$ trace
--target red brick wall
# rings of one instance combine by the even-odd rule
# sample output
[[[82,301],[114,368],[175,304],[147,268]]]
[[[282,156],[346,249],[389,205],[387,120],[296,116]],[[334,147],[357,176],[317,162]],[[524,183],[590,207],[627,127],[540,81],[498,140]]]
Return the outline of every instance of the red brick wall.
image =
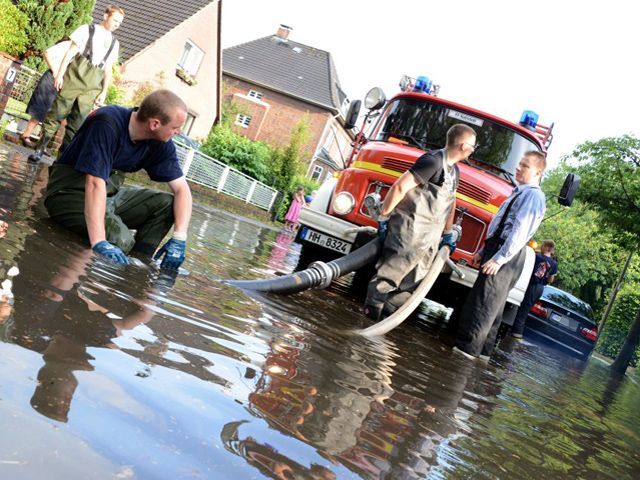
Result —
[[[223,74],[223,101],[233,97],[235,102],[243,108],[252,118],[249,128],[235,126],[237,132],[254,140],[258,140],[276,146],[286,145],[289,141],[292,130],[305,114],[308,113],[310,137],[305,150],[305,161],[309,162],[319,143],[326,123],[332,116],[329,111],[302,101],[262,87]],[[262,99],[258,102],[240,97],[248,95],[249,90],[254,90],[263,94]]]

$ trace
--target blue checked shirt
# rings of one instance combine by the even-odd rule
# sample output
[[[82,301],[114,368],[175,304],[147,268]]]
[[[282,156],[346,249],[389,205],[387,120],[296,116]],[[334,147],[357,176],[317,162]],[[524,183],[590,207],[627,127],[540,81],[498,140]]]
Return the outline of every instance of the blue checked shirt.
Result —
[[[538,184],[523,184],[517,186],[512,193],[501,205],[496,215],[491,222],[488,229],[487,238],[491,237],[497,229],[507,206],[513,197],[522,191],[520,196],[515,200],[508,214],[501,236],[505,241],[501,248],[492,258],[498,265],[503,265],[516,255],[527,243],[539,227],[546,209],[546,199]]]

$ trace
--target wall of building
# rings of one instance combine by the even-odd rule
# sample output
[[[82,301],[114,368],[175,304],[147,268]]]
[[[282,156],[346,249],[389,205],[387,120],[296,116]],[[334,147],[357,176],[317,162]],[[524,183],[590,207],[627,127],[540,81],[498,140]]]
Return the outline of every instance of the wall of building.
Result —
[[[141,84],[149,81],[156,88],[162,87],[172,90],[186,102],[190,113],[197,117],[188,135],[194,138],[203,138],[207,136],[216,117],[218,70],[217,44],[218,2],[213,2],[198,13],[181,24],[125,63],[123,67],[122,82],[128,98],[132,97]],[[195,76],[196,85],[189,85],[176,76],[176,68],[188,39],[205,52],[200,67]],[[165,77],[160,86],[159,76]]]
[[[289,142],[292,130],[306,113],[308,116],[310,137],[305,149],[305,162],[309,163],[323,136],[327,122],[332,116],[330,112],[322,108],[245,81],[234,78],[223,74],[223,104],[232,97],[242,112],[252,116],[251,123],[247,129],[237,125],[234,127],[237,132],[253,140],[261,141],[276,146],[284,146]],[[247,97],[250,90],[254,90],[264,94],[260,101]]]

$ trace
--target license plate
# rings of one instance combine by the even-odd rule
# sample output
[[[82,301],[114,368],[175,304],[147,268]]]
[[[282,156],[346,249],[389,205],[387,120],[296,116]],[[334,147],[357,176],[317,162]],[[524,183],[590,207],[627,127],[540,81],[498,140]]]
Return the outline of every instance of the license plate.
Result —
[[[550,316],[551,320],[552,320],[568,328],[576,330],[575,329],[577,328],[578,322],[569,318],[563,316],[552,312]]]
[[[352,245],[345,241],[317,232],[306,227],[303,226],[300,237],[304,240],[322,246],[331,250],[346,254],[350,252]]]

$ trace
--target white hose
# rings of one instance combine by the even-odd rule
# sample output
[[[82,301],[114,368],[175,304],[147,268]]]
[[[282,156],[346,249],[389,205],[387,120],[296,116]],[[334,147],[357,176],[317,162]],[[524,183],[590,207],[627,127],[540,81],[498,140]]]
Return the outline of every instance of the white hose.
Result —
[[[388,332],[402,323],[417,307],[422,301],[431,288],[441,271],[446,261],[449,257],[450,250],[448,246],[443,246],[437,253],[430,269],[425,277],[414,292],[406,302],[391,315],[383,320],[367,328],[358,330],[353,330],[348,333],[362,335],[368,337],[382,335]]]

